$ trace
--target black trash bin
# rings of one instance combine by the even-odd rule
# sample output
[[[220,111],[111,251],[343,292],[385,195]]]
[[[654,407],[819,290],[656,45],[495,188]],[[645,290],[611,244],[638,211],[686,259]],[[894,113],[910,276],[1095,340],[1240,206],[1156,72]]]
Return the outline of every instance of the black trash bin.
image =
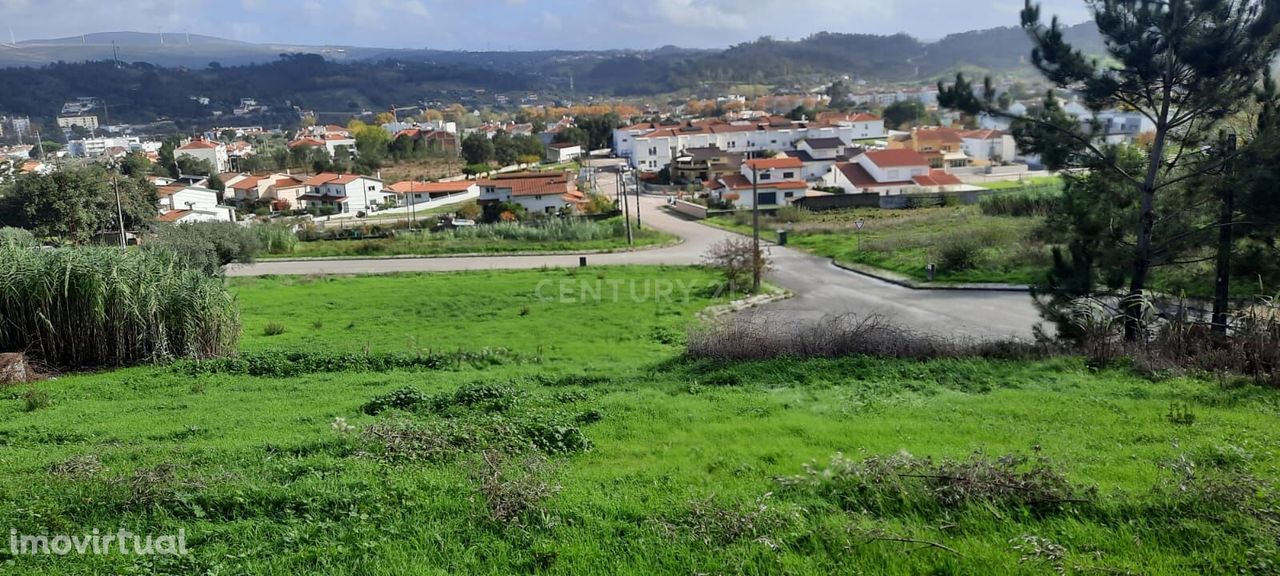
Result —
[[[788,241],[788,230],[778,230],[777,233],[779,246],[786,246]]]

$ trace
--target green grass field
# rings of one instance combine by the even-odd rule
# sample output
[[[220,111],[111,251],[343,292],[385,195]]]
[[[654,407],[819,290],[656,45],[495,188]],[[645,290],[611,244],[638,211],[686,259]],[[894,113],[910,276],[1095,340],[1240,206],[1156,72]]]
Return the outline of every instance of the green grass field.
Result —
[[[1057,176],[1039,176],[1035,177],[1027,178],[1016,180],[993,181],[981,184],[982,187],[993,190],[1004,190],[1028,187],[1053,186],[1060,186],[1063,182],[1061,177]]]
[[[1040,281],[1050,262],[1049,248],[1042,243],[1034,241],[1032,233],[1043,220],[1039,218],[1020,218],[984,215],[976,205],[902,210],[863,209],[807,214],[801,222],[790,224],[789,245],[844,263],[859,264],[884,269],[921,281],[928,280],[926,266],[931,262],[939,265],[935,281],[942,283],[967,283],[974,282],[1027,284]],[[707,220],[709,224],[743,233],[750,233],[750,218],[717,217]],[[966,266],[947,267],[946,250],[962,245],[974,256]],[[775,230],[789,225],[769,218],[762,226],[768,240],[777,241]],[[866,223],[860,233],[853,225],[860,218]]]
[[[1148,380],[1125,370],[1094,372],[1073,358],[1028,362],[985,360],[896,361],[862,358],[717,364],[681,358],[682,341],[697,312],[716,301],[713,273],[695,268],[595,268],[591,269],[415,275],[243,279],[232,283],[243,308],[245,358],[260,357],[255,369],[234,363],[148,367],[66,376],[36,385],[49,396],[47,407],[18,386],[0,392],[0,524],[23,534],[89,533],[95,528],[164,535],[184,529],[190,556],[14,556],[0,543],[0,563],[6,574],[1044,574],[1205,574],[1274,572],[1277,553],[1275,508],[1239,504],[1273,496],[1280,468],[1280,391],[1182,378]],[[1085,501],[1030,508],[998,501],[918,502],[894,481],[867,484],[837,473],[831,482],[789,481],[813,461],[821,470],[837,452],[856,462],[875,456],[962,458],[1019,454],[1047,458]],[[269,352],[427,355],[487,350],[490,354],[414,369],[289,373],[284,357]],[[410,386],[426,398],[373,416],[361,409],[373,399]],[[482,460],[484,448],[503,449],[499,479]]]

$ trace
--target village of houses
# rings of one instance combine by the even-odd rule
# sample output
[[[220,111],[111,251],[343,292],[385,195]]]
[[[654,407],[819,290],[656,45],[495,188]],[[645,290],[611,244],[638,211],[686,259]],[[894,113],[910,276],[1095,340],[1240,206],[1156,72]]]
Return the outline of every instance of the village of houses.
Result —
[[[209,163],[225,190],[214,190],[206,176],[153,177],[160,194],[160,222],[235,221],[246,218],[242,207],[267,203],[274,215],[308,210],[335,219],[366,217],[376,212],[406,213],[475,201],[480,204],[512,202],[535,214],[568,214],[581,209],[588,201],[578,173],[565,167],[584,158],[613,157],[621,159],[647,190],[669,194],[676,209],[695,216],[706,216],[706,206],[729,210],[751,209],[755,198],[762,209],[793,205],[822,209],[867,205],[868,198],[880,198],[881,207],[899,207],[891,199],[922,194],[952,194],[983,191],[987,182],[1027,178],[1038,166],[1038,159],[1019,154],[1007,119],[981,116],[968,126],[916,126],[902,131],[889,128],[883,119],[873,114],[825,112],[799,119],[743,109],[721,117],[639,122],[614,129],[610,150],[586,150],[572,143],[554,143],[551,136],[575,123],[569,116],[536,131],[528,124],[493,122],[460,131],[455,122],[393,122],[382,125],[392,139],[403,135],[426,139],[456,155],[463,137],[476,132],[492,138],[500,132],[542,135],[547,166],[508,166],[475,178],[459,175],[433,182],[417,181],[384,182],[378,175],[235,172],[240,159],[256,154],[249,137],[266,133],[285,134],[256,127],[222,127],[185,139],[174,153]],[[161,143],[134,137],[103,137],[71,140],[60,156],[110,161],[140,150],[156,161]],[[349,129],[335,124],[300,128],[288,143],[288,148],[322,148],[332,157],[355,153],[356,141]],[[1149,128],[1146,118],[1122,112],[1091,112],[1073,101],[1065,108],[1084,122],[1103,125],[1108,140],[1130,140]],[[54,163],[29,159],[31,145],[0,148],[17,173],[55,170]],[[97,129],[97,116],[65,108],[58,126]],[[936,111],[936,90],[895,91],[889,102],[913,99]],[[1013,115],[1026,113],[1026,105],[1016,101],[1008,112]],[[668,185],[652,185],[653,176],[665,172]],[[9,119],[10,129],[22,128]]]

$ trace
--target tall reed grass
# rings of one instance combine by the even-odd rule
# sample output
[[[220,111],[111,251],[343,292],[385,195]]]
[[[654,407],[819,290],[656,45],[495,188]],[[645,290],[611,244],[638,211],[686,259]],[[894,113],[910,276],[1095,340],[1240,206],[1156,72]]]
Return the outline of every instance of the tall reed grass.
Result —
[[[233,353],[239,333],[238,308],[222,280],[205,274],[171,254],[161,251],[121,250],[113,248],[76,248],[43,250],[0,245],[0,351],[23,351],[50,366],[67,369],[102,366],[118,366],[178,357],[209,358]]]
[[[1062,200],[1062,189],[1058,186],[1040,186],[1023,188],[1017,191],[1001,192],[980,198],[980,207],[983,213],[990,216],[1033,217],[1043,217],[1060,208]]]
[[[552,220],[536,225],[505,222],[456,229],[442,233],[455,238],[464,239],[495,240],[508,240],[536,242],[605,240],[625,235],[624,223],[620,219],[601,222],[578,220]]]
[[[272,254],[283,254],[292,252],[299,241],[298,235],[294,232],[292,224],[283,222],[254,224],[251,228],[257,236],[262,249],[266,252]]]

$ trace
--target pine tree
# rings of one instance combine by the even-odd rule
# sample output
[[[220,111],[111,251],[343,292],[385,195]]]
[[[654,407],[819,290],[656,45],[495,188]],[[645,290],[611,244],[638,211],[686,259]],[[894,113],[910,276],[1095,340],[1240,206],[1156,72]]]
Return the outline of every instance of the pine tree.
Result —
[[[1152,142],[1138,171],[1125,167],[1116,148],[1095,137],[1103,127],[1097,122],[1071,123],[1049,107],[1039,114],[1018,119],[1014,132],[1024,150],[1039,154],[1052,169],[1077,168],[1127,183],[1136,203],[1125,306],[1125,337],[1133,342],[1141,332],[1142,299],[1153,267],[1175,263],[1188,236],[1161,218],[1195,207],[1176,198],[1178,188],[1193,179],[1222,168],[1243,152],[1239,150],[1205,161],[1200,151],[1217,135],[1222,120],[1236,113],[1249,99],[1280,47],[1280,0],[1088,0],[1097,26],[1107,43],[1110,62],[1091,59],[1065,41],[1062,27],[1055,16],[1047,26],[1042,22],[1040,6],[1027,0],[1021,15],[1022,26],[1033,42],[1032,64],[1059,89],[1077,91],[1088,108],[1095,111],[1122,107],[1142,114],[1154,126]],[[939,85],[941,105],[974,114],[982,112],[1007,117],[997,104],[997,94],[988,78],[980,96],[961,74],[952,87]]]

